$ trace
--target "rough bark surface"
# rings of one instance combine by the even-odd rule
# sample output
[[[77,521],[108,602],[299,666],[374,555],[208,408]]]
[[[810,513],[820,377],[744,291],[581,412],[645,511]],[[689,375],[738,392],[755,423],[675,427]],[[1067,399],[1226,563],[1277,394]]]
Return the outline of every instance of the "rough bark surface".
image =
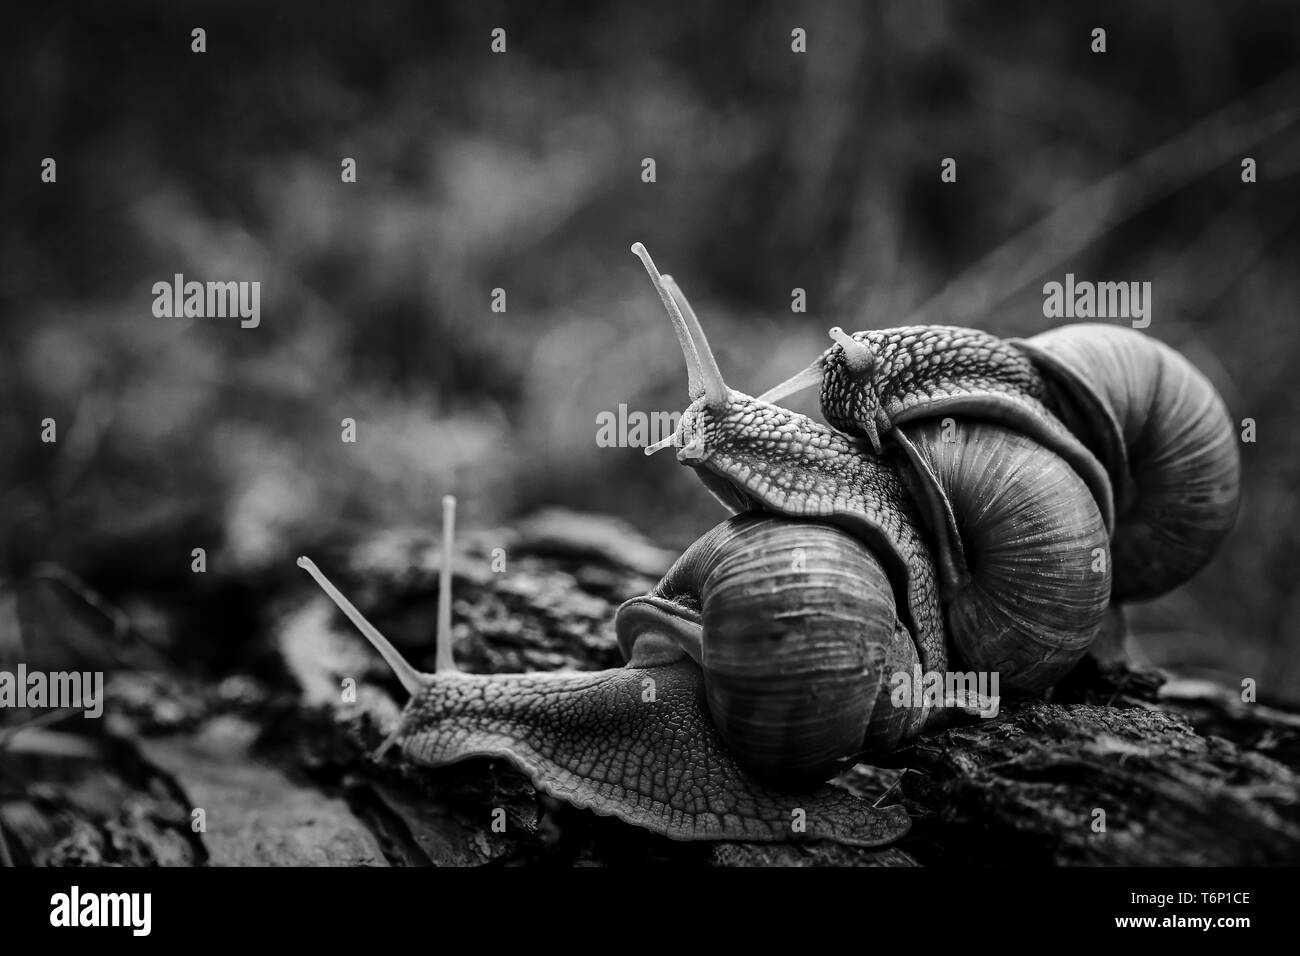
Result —
[[[109,674],[103,720],[51,713],[20,728],[11,717],[0,733],[0,864],[234,865],[507,865],[512,864],[859,865],[1300,864],[1300,715],[1247,702],[1230,689],[1114,663],[1086,662],[1046,699],[1005,703],[999,717],[929,735],[873,766],[859,765],[836,781],[867,799],[906,803],[915,823],[896,846],[870,850],[823,844],[676,843],[548,800],[504,764],[476,760],[433,772],[410,766],[394,755],[372,757],[403,696],[383,664],[304,577],[301,588],[283,596],[267,618],[266,652],[241,673],[198,676],[152,655]],[[549,511],[506,531],[464,535],[458,545],[453,608],[458,659],[466,670],[483,672],[620,666],[611,623],[619,602],[650,588],[675,557],[614,520]],[[427,532],[381,534],[322,567],[417,666],[431,670],[439,547]],[[344,702],[346,679],[355,680],[355,702]]]

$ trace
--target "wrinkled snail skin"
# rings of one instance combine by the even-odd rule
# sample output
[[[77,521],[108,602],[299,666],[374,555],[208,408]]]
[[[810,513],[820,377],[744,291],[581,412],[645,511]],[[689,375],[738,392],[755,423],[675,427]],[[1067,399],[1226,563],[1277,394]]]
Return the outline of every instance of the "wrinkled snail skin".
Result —
[[[566,802],[676,840],[743,840],[760,842],[823,839],[867,847],[894,841],[908,830],[910,822],[903,806],[873,808],[837,787],[821,786],[771,788],[739,765],[711,723],[700,668],[684,656],[670,662],[657,657],[608,671],[494,675],[427,674],[427,686],[406,705],[394,743],[415,763],[432,769],[474,757],[502,758],[525,774],[538,790]],[[791,830],[791,812],[796,807],[806,811],[807,831]],[[654,687],[654,700],[647,701],[647,687]]]
[[[842,339],[823,353],[822,410],[830,425],[851,434],[867,435],[872,422],[883,433],[921,412],[931,416],[963,411],[971,399],[987,400],[991,405],[1007,405],[1015,415],[1021,402],[1044,402],[1047,393],[1029,360],[994,335],[973,329],[945,326],[909,326],[852,333],[849,337],[867,351],[849,355]]]
[[[1130,327],[1076,323],[1011,343],[1030,357],[1047,382],[1066,422],[1106,465],[1116,489],[1117,517],[1112,546],[1116,600],[1151,599],[1187,581],[1208,563],[1235,521],[1240,498],[1240,462],[1236,436],[1226,405],[1210,381],[1178,351]]]

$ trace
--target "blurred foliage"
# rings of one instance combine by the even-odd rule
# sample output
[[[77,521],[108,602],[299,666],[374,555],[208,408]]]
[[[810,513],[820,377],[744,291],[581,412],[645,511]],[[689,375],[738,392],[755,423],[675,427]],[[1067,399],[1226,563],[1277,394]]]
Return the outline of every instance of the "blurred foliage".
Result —
[[[1220,386],[1235,416],[1258,419],[1259,444],[1244,446],[1245,499],[1238,529],[1209,571],[1138,617],[1151,654],[1262,678],[1266,693],[1300,681],[1297,378],[1300,9],[1293,2],[1143,4],[767,3],[622,4],[390,3],[379,9],[300,2],[165,4],[127,1],[11,12],[0,58],[5,136],[0,224],[0,345],[4,576],[21,581],[39,560],[67,567],[146,622],[160,600],[192,609],[186,626],[219,638],[256,625],[263,599],[300,575],[291,559],[389,525],[437,525],[441,494],[458,493],[464,525],[490,526],[549,503],[619,513],[669,546],[681,547],[721,517],[718,506],[671,456],[595,446],[598,411],[676,409],[686,404],[680,352],[629,244],[642,239],[693,298],[732,385],[755,394],[804,365],[826,345],[825,329],[957,320],[1008,335],[1043,329],[1041,283],[1064,275],[1155,282],[1154,335],[1185,351]],[[153,318],[151,285],[178,272],[194,279],[261,280],[263,323]],[[1259,159],[1259,184],[1240,183],[1242,146]],[[210,575],[190,574],[190,548],[208,548]],[[41,157],[58,158],[58,185],[39,183]],[[939,183],[941,157],[958,158],[958,184]],[[808,29],[809,54],[790,53],[791,27]],[[1109,52],[1089,52],[1089,30],[1107,27]],[[43,417],[58,419],[58,445],[38,441]],[[508,54],[488,51],[494,26],[508,29]],[[339,182],[343,156],[357,157],[359,182]],[[358,444],[339,442],[343,417],[359,421]],[[208,53],[190,53],[191,27],[206,28]],[[808,290],[808,314],[790,313],[794,286]],[[657,159],[658,183],[640,182],[644,156]],[[494,287],[507,289],[508,312],[489,311]]]

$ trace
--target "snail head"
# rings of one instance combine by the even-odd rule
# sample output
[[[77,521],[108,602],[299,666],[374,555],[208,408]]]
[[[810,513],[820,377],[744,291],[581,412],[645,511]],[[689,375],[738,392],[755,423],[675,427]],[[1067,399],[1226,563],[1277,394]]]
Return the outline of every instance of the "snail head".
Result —
[[[806,368],[761,395],[760,400],[775,403],[811,387],[819,387],[821,408],[828,422],[835,428],[846,433],[867,438],[876,454],[881,453],[880,426],[888,423],[882,411],[877,381],[880,365],[876,351],[869,342],[846,333],[838,326],[829,329],[829,336],[835,343]]]
[[[870,485],[856,441],[812,419],[761,398],[752,397],[727,386],[697,316],[671,276],[660,275],[643,244],[637,243],[631,249],[642,261],[667,310],[682,349],[688,373],[688,393],[691,400],[675,433],[646,449],[647,455],[670,446],[676,447],[678,460],[695,469],[712,494],[733,511],[764,510],[788,514],[823,514],[846,489],[863,490]],[[861,351],[851,351],[850,360],[862,360]]]
[[[875,351],[869,343],[846,333],[839,326],[829,329],[829,336],[836,343],[819,358],[822,368],[821,391],[821,408],[829,423],[840,431],[866,436],[877,455],[881,452],[880,429],[889,425],[883,414],[876,378],[880,365]]]

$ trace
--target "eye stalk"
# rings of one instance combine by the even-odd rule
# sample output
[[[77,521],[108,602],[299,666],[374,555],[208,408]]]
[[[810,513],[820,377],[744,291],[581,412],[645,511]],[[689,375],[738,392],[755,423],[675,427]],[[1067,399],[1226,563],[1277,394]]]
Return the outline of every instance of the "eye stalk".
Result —
[[[833,393],[837,387],[834,382],[827,382],[828,376],[835,378],[845,375],[861,382],[863,391],[870,391],[870,381],[876,369],[877,355],[871,346],[852,337],[837,326],[829,329],[829,336],[840,349],[838,357],[834,346],[825,352],[809,366],[760,395],[758,400],[774,404],[809,388],[830,388]],[[882,448],[873,408],[870,414],[863,417],[862,428],[876,453],[880,455]],[[823,405],[826,395],[823,391]]]
[[[677,285],[670,276],[661,275],[644,245],[638,241],[630,249],[642,262],[668,313],[681,346],[688,370],[688,395],[692,401],[704,398],[711,409],[722,411],[728,406],[729,392],[703,330],[693,310]]]
[[[645,454],[649,456],[668,447],[678,447],[678,459],[682,461],[697,460],[705,456],[705,442],[702,432],[692,427],[690,409],[683,415],[678,428],[671,434],[645,448]]]
[[[400,653],[360,612],[319,569],[311,559],[303,556],[297,559],[298,566],[305,569],[330,598],[377,650],[394,671],[397,677],[409,694],[416,696],[423,690],[426,680]],[[442,500],[443,519],[442,534],[442,559],[439,577],[439,593],[435,640],[435,673],[456,673],[458,669],[452,656],[451,599],[451,588],[456,500],[453,495],[445,495]]]
[[[869,375],[873,371],[875,362],[875,352],[869,345],[858,341],[847,334],[839,326],[831,328],[828,333],[830,338],[843,349],[845,365],[849,371],[855,374]]]
[[[820,387],[825,373],[826,355],[822,354],[813,363],[793,376],[771,388],[758,397],[760,401],[776,404],[790,396],[814,387]]]
[[[872,379],[876,369],[877,355],[871,346],[852,337],[837,326],[830,329],[828,334],[842,352],[837,361],[833,348],[827,355],[827,368],[823,382],[822,405],[832,425],[844,429],[845,423],[832,411],[839,406],[836,396],[846,398],[855,395],[864,403],[852,420],[867,438],[876,454],[881,454],[883,449],[880,437],[880,410],[878,396]],[[888,428],[888,420],[883,423]]]
[[[806,368],[760,395],[758,400],[775,404],[788,397],[810,388],[822,385],[833,349],[829,349]],[[853,338],[837,326],[829,329],[829,336],[842,349],[845,369],[852,374],[869,377],[874,370],[876,358],[874,350],[868,345]],[[879,453],[879,442],[873,437],[873,445]]]

